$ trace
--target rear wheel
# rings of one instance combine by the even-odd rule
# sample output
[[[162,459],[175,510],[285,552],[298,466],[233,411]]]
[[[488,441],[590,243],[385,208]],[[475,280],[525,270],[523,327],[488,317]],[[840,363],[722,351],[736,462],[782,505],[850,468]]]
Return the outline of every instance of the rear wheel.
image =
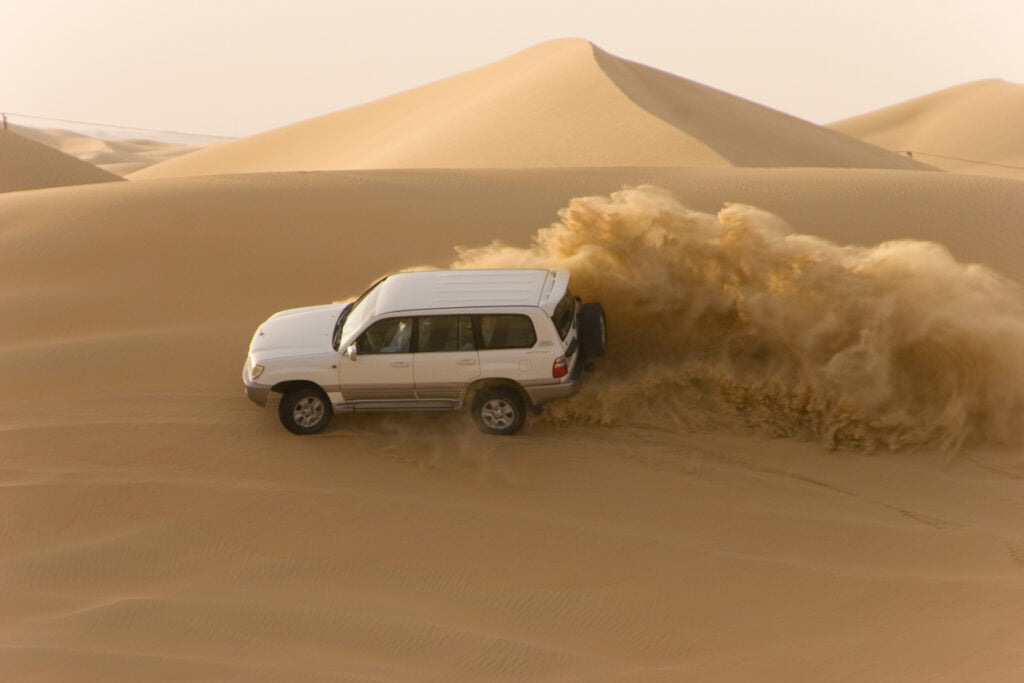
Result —
[[[494,387],[479,390],[474,396],[470,408],[472,416],[478,427],[485,433],[499,435],[511,435],[516,433],[523,425],[525,421],[525,407],[522,399],[515,390],[507,387]]]
[[[607,336],[605,315],[602,304],[595,302],[583,304],[581,309],[580,330],[581,345],[585,356],[590,357],[598,357],[605,354],[607,346]]]
[[[279,418],[284,427],[293,433],[302,435],[320,432],[328,424],[333,412],[330,402],[319,388],[309,386],[291,390],[285,393],[279,406]]]

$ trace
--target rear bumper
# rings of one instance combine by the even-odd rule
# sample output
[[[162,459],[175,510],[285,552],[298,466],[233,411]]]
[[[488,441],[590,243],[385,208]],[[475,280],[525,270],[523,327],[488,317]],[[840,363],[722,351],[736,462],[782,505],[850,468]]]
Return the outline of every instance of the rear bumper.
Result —
[[[569,397],[579,391],[581,385],[586,362],[582,355],[579,355],[569,377],[561,382],[549,384],[541,384],[523,387],[533,404],[537,406],[552,400]]]
[[[531,401],[536,407],[552,400],[569,397],[577,392],[581,384],[579,380],[571,380],[564,383],[549,385],[527,386],[524,389],[530,398]]]

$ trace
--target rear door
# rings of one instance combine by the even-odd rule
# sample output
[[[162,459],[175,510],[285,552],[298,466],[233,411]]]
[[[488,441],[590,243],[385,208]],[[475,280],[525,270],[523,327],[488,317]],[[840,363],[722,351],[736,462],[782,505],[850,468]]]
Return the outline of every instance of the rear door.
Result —
[[[440,316],[423,316],[416,319],[417,347],[414,357],[414,373],[415,393],[418,400],[461,400],[467,385],[480,375],[480,364],[473,331],[471,315],[444,315]]]
[[[546,351],[533,348],[538,340],[532,319],[524,314],[488,314],[476,316],[481,368],[483,376],[513,379],[519,381],[533,379],[550,371],[551,348]]]

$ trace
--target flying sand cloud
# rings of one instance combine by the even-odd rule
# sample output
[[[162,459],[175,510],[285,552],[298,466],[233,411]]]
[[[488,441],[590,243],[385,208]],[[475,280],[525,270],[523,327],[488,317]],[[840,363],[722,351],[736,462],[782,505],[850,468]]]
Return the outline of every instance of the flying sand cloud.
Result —
[[[461,251],[455,267],[564,267],[572,270],[575,289],[585,299],[605,302],[610,326],[610,351],[598,374],[575,399],[550,406],[553,419],[603,423],[681,424],[693,428],[725,428],[817,440],[828,446],[898,449],[930,443],[951,451],[973,440],[1019,444],[1024,421],[1024,307],[1019,286],[982,266],[960,264],[939,244],[905,240],[887,242],[873,247],[843,246],[811,235],[792,234],[781,218],[750,206],[728,205],[715,216],[686,209],[665,190],[643,185],[603,197],[574,198],[555,224],[539,231],[528,250],[498,244]]]

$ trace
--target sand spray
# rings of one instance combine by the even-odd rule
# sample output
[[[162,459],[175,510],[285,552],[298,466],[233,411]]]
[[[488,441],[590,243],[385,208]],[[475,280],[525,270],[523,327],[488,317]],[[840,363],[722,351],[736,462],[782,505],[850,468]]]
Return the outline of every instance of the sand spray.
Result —
[[[716,215],[688,210],[663,189],[642,185],[602,197],[575,198],[559,214],[561,220],[539,231],[528,249],[495,243],[481,248],[460,248],[456,268],[537,267],[570,269],[574,293],[605,304],[610,333],[609,351],[577,397],[548,405],[547,414],[556,421],[738,430],[821,441],[825,446],[896,450],[924,444],[952,451],[969,442],[1021,444],[1024,427],[1024,296],[1019,285],[982,266],[957,263],[942,245],[901,239],[871,247],[843,246],[815,236],[795,234],[781,218],[748,205],[727,205]]]

